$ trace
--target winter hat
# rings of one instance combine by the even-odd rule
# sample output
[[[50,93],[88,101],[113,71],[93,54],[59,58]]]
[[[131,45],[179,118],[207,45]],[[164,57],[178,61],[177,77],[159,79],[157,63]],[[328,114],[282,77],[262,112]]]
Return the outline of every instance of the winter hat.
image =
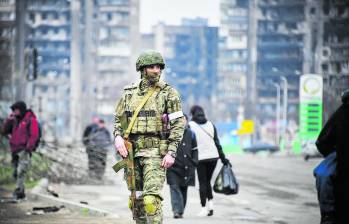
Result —
[[[199,124],[203,124],[207,122],[207,121],[204,111],[202,107],[198,105],[193,105],[190,111],[190,112],[192,116],[192,120]]]
[[[15,102],[10,108],[12,109],[13,112],[15,109],[19,109],[22,116],[23,115],[25,114],[27,110],[27,106],[26,106],[25,102],[21,101],[19,101]]]

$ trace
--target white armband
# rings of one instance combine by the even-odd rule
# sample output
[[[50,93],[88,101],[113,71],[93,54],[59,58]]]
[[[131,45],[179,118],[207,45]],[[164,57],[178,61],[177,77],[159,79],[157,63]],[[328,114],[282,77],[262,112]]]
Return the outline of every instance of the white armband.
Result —
[[[183,112],[182,111],[178,111],[173,113],[172,113],[168,115],[170,121],[184,116]]]

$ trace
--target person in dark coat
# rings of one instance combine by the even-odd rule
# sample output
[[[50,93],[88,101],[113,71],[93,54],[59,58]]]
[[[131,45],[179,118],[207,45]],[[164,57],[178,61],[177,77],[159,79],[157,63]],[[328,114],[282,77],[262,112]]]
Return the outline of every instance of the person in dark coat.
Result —
[[[349,133],[349,89],[348,89],[342,93],[342,105],[334,112],[321,131],[319,136],[316,142],[316,146],[321,154],[326,157],[335,150],[337,154],[337,175],[334,182],[335,212],[335,222],[333,223],[340,224],[349,223],[349,217],[347,213],[348,209],[347,208],[349,204]]]
[[[108,149],[111,144],[111,136],[109,131],[105,128],[105,124],[104,120],[96,118],[96,121],[94,117],[93,123],[86,128],[84,132],[84,137],[83,141],[86,147],[86,150],[88,157],[89,176],[93,179],[102,180],[105,170],[107,155]]]
[[[172,209],[174,214],[174,218],[182,218],[186,204],[187,198],[187,194],[188,186],[195,186],[195,169],[198,164],[198,156],[197,145],[195,135],[187,124],[184,132],[182,140],[177,151],[177,155],[173,166],[167,170],[166,178],[170,188]],[[186,121],[188,117],[185,115]]]
[[[22,101],[18,101],[11,106],[12,112],[8,118],[4,122],[2,129],[2,134],[8,136],[12,154],[13,175],[16,181],[16,188],[13,193],[14,199],[21,199],[25,198],[25,188],[24,183],[26,175],[30,167],[31,159],[31,154],[35,149],[37,142],[39,138],[39,125],[35,115],[33,111],[27,108],[26,104]]]

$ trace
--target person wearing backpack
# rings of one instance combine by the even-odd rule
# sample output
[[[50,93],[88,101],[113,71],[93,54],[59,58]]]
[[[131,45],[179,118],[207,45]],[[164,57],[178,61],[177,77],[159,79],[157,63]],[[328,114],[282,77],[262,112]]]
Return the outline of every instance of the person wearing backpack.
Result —
[[[206,216],[213,216],[213,196],[212,192],[211,179],[217,163],[219,157],[224,165],[231,163],[226,158],[219,141],[217,131],[215,126],[211,122],[207,120],[203,109],[201,106],[195,105],[191,108],[190,112],[192,116],[192,121],[188,122],[191,129],[195,134],[197,140],[198,154],[198,159],[199,161],[197,169],[199,184],[199,188],[200,198],[202,209],[197,215],[201,217]]]
[[[11,107],[12,113],[5,120],[2,127],[2,134],[8,136],[12,154],[13,175],[16,181],[16,187],[13,193],[13,198],[17,200],[18,199],[25,199],[25,188],[24,183],[27,172],[29,170],[31,159],[31,154],[35,149],[37,147],[37,143],[40,137],[39,125],[36,117],[33,111],[27,108],[26,104],[22,100],[14,103]]]

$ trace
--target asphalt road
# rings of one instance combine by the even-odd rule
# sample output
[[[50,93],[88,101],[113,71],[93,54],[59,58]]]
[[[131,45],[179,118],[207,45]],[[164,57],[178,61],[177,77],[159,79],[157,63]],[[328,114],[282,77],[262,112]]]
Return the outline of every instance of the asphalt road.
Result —
[[[189,187],[187,207],[183,219],[173,219],[170,202],[169,189],[166,184],[163,191],[164,201],[164,224],[192,224],[196,223],[205,224],[217,223],[222,224],[247,224],[258,223],[299,224],[319,223],[320,217],[314,181],[312,174],[313,168],[319,163],[319,159],[311,160],[306,162],[300,157],[281,155],[274,155],[258,154],[256,155],[229,155],[234,170],[240,183],[240,191],[238,195],[228,196],[214,193],[214,202],[215,206],[214,215],[210,217],[197,217],[196,215],[200,210],[198,187]],[[110,212],[115,217],[92,217],[88,219],[80,214],[68,211],[53,215],[43,215],[39,218],[50,222],[34,222],[35,216],[23,215],[20,223],[131,223],[130,212],[127,207],[128,193],[121,174],[114,174],[110,168],[106,173],[107,178],[114,178],[114,185],[74,185],[56,184],[52,186],[61,197],[76,202],[85,201],[91,206]],[[15,215],[7,215],[7,222],[12,223],[18,222],[10,222]],[[0,206],[0,216],[4,215],[4,205]],[[219,171],[221,164],[216,167],[215,174]],[[28,202],[27,212],[32,205]],[[21,208],[24,212],[27,208]]]

